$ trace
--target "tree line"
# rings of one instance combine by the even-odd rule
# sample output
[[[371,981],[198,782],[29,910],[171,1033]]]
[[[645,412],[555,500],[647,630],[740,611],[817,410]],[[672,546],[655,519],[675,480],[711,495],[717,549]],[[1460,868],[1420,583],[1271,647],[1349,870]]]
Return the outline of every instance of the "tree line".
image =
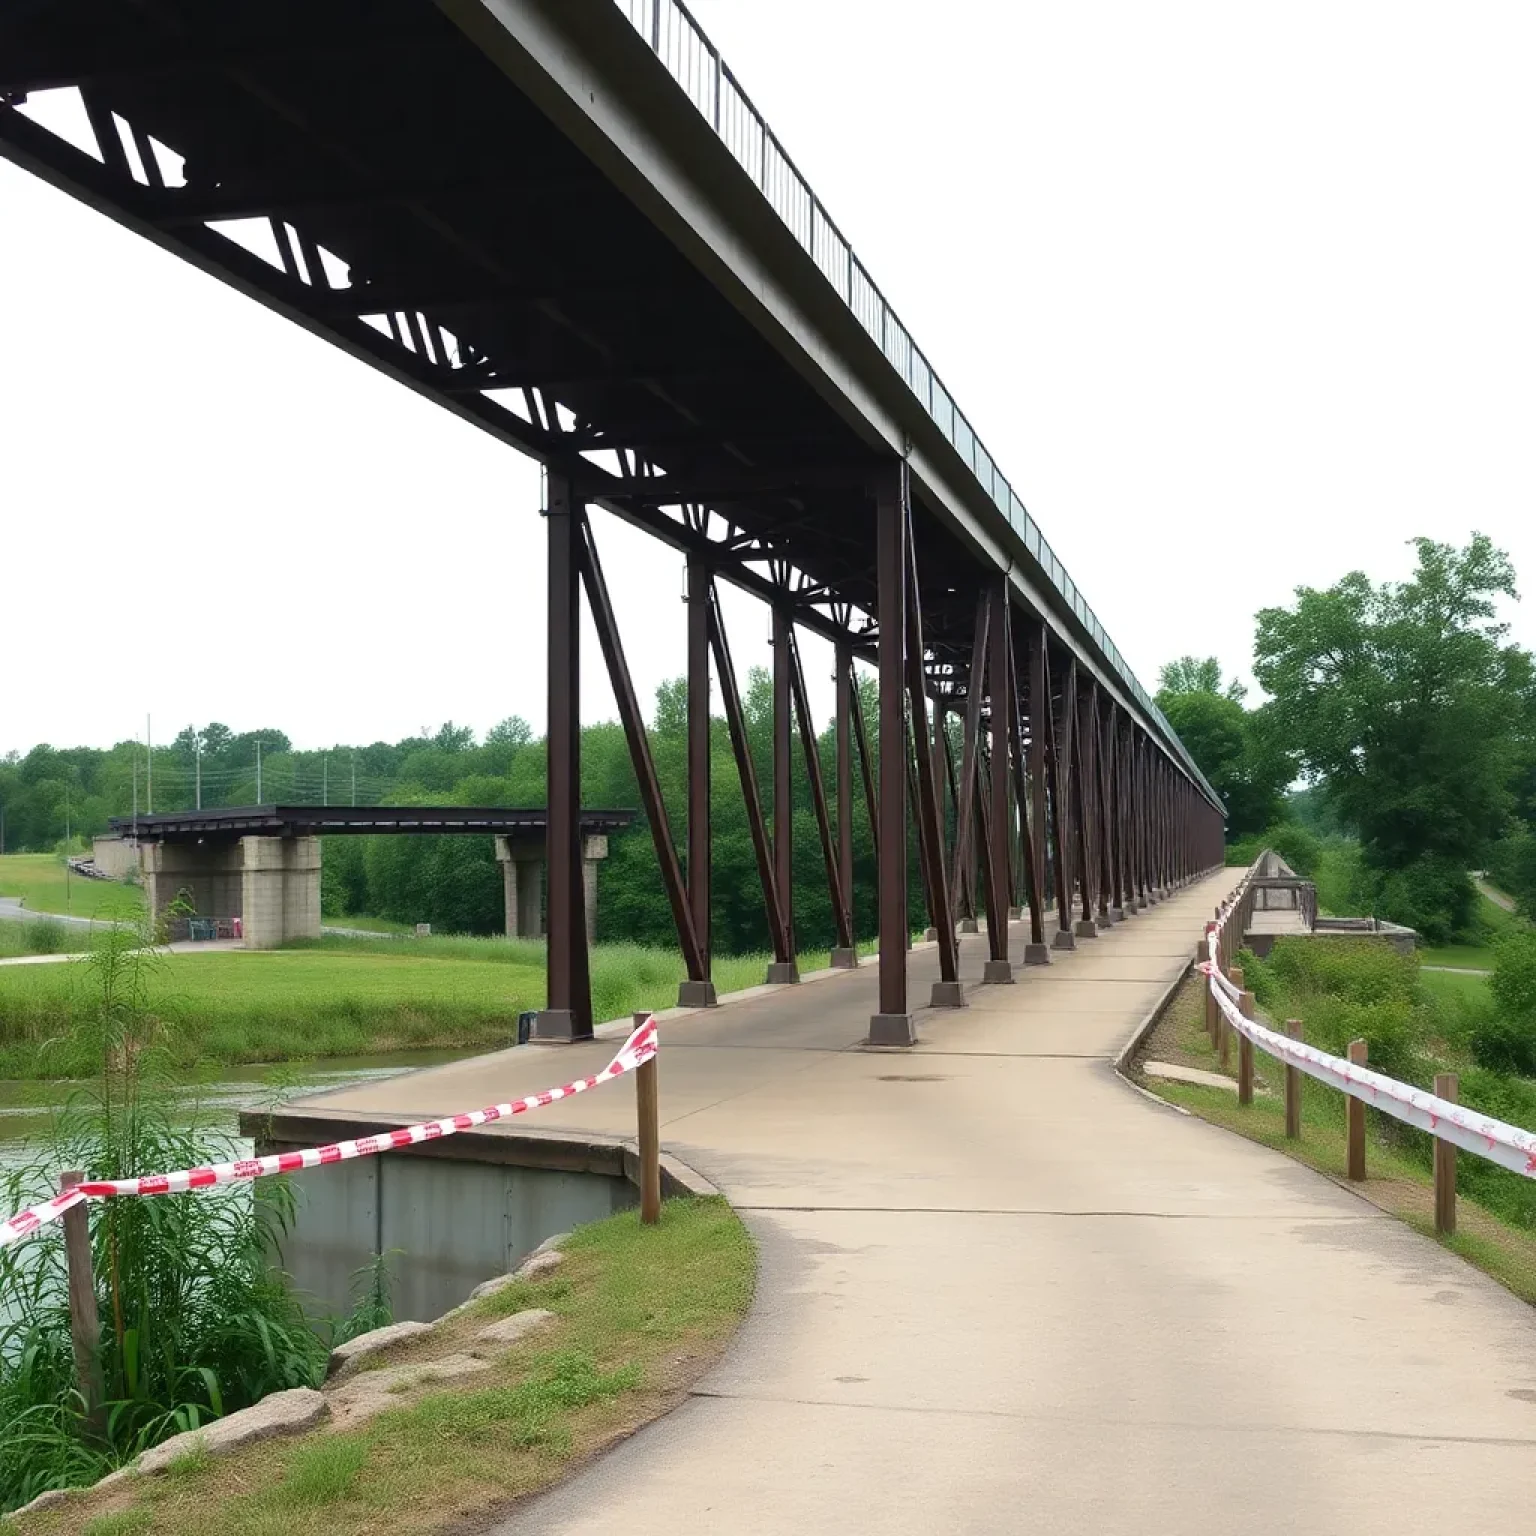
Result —
[[[1356,570],[1326,589],[1298,588],[1292,605],[1263,609],[1256,617],[1253,672],[1267,699],[1249,710],[1237,684],[1223,686],[1218,661],[1185,658],[1163,669],[1159,704],[1228,805],[1228,840],[1270,841],[1303,865],[1318,861],[1322,838],[1351,840],[1346,879],[1336,897],[1357,909],[1408,924],[1436,943],[1475,934],[1478,897],[1469,871],[1485,868],[1531,912],[1536,913],[1536,675],[1531,653],[1510,641],[1495,604],[1517,597],[1513,565],[1487,537],[1476,533],[1464,547],[1415,538],[1416,567],[1407,581],[1378,583]]]

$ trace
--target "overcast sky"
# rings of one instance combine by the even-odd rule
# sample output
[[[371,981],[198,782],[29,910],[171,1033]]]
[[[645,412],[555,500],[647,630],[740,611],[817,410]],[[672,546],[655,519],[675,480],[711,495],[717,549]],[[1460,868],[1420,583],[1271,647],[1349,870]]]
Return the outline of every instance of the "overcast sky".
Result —
[[[1246,676],[1256,609],[1360,566],[1379,579],[1406,575],[1412,534],[1462,542],[1475,527],[1509,550],[1526,585],[1536,584],[1536,204],[1530,194],[1536,133],[1536,8],[1527,3],[999,3],[995,0],[691,0],[693,8],[934,364],[1145,684],[1170,656],[1213,653]],[[142,732],[147,711],[161,740],[189,722],[285,728],[304,747],[396,737],[449,718],[482,731],[508,713],[544,724],[543,535],[534,464],[2,161],[0,168],[0,748],[108,742]],[[594,513],[634,674],[643,694],[684,668],[681,558]],[[768,662],[766,610],[742,597],[726,610],[739,666]],[[588,629],[583,716],[611,717],[613,703]],[[817,709],[831,702],[823,648],[807,643]],[[1529,605],[1508,612],[1518,639],[1536,643]]]

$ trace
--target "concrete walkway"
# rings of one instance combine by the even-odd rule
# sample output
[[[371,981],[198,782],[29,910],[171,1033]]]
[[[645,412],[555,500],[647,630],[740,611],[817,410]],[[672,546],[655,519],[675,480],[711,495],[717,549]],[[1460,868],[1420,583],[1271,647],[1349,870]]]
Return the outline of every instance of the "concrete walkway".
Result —
[[[1442,1249],[1296,1163],[1156,1103],[1115,1076],[1110,1059],[1183,966],[1231,871],[1141,914],[1011,987],[974,989],[968,1010],[921,1015],[922,1045],[904,1054],[859,1050],[874,994],[874,967],[667,1023],[661,1060],[664,1145],[720,1184],[750,1225],[762,1254],[758,1297],[737,1342],[682,1406],[498,1528],[509,1533],[1059,1533],[1094,1536],[1251,1532],[1362,1536],[1521,1526],[1536,1482],[1536,1314]],[[326,1106],[436,1114],[547,1085],[607,1058],[605,1047],[527,1048],[328,1096]],[[631,1134],[633,1097],[621,1086],[550,1107],[545,1124]],[[971,939],[962,951],[967,975],[979,975],[985,948]],[[936,960],[919,951],[912,962],[921,996]]]

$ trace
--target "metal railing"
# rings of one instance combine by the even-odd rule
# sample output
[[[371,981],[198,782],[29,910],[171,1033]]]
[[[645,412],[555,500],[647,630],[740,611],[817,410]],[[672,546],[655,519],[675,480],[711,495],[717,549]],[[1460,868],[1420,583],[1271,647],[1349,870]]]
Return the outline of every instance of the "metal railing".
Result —
[[[681,0],[614,0],[638,33],[645,39],[701,115],[712,127],[883,353],[972,472],[1125,687],[1177,751],[1198,783],[1215,795],[1146,689],[1141,685],[1013,489],[826,210]]]

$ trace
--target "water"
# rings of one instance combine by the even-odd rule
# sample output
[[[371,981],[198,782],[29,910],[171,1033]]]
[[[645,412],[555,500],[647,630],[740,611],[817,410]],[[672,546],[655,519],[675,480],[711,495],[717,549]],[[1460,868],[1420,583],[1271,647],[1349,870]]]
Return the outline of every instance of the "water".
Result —
[[[194,1102],[200,1106],[199,1120],[217,1136],[229,1138],[232,1157],[248,1154],[252,1145],[236,1136],[238,1115],[244,1110],[266,1107],[278,1098],[283,1101],[458,1060],[473,1055],[474,1051],[422,1050],[328,1059],[276,1068],[263,1064],[218,1068],[184,1094],[190,1112]],[[73,1082],[0,1079],[0,1173],[30,1160],[45,1141],[53,1113],[85,1085]],[[280,1091],[272,1079],[281,1073]],[[0,1221],[12,1213],[0,1211]]]

